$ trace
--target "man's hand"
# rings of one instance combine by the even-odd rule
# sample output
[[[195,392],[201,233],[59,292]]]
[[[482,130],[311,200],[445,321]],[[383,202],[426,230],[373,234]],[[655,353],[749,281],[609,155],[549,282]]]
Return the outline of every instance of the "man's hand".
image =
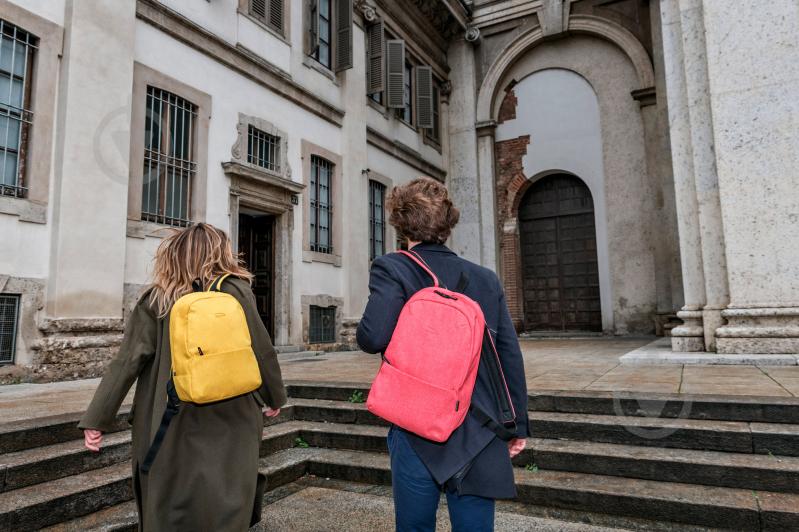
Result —
[[[273,409],[267,406],[264,411],[264,415],[268,417],[275,417],[279,415],[280,413],[280,408],[276,409]]]
[[[102,444],[103,435],[101,431],[90,429],[86,429],[84,432],[85,443],[85,447],[91,451],[95,452],[99,452]]]
[[[508,441],[508,446],[510,457],[512,458],[518,455],[526,446],[526,439],[522,438],[516,438]]]

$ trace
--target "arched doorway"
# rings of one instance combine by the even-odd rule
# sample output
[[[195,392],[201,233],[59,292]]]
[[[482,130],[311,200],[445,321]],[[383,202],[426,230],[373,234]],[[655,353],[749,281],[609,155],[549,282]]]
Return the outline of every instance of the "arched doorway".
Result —
[[[524,328],[528,331],[602,331],[602,326],[593,199],[590,190],[582,180],[570,174],[554,174],[542,178],[531,186],[520,201],[518,212],[523,284]]]

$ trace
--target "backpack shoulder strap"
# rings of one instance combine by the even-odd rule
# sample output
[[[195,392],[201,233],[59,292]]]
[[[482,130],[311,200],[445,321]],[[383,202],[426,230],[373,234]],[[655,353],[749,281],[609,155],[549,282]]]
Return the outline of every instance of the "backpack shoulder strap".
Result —
[[[222,283],[226,278],[230,276],[230,275],[231,274],[227,273],[222,275],[213,281],[207,290],[208,292],[213,291],[220,291]]]
[[[425,262],[417,253],[409,251],[401,250],[397,252],[408,257],[412,260],[429,274],[433,280],[434,287],[440,287],[439,281],[437,277],[430,268]]]

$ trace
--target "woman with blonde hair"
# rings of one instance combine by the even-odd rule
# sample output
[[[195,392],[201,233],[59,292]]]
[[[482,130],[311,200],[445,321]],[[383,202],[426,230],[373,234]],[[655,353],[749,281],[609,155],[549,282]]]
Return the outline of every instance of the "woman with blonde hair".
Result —
[[[98,453],[102,442],[102,433],[113,430],[118,410],[131,386],[137,381],[131,414],[133,485],[139,516],[139,530],[186,531],[190,530],[243,531],[260,519],[260,504],[266,479],[257,472],[263,426],[262,407],[267,416],[276,416],[287,399],[275,350],[258,312],[250,283],[252,276],[238,261],[224,232],[210,225],[201,223],[176,232],[162,241],[155,255],[153,281],[127,317],[125,333],[119,352],[111,361],[89,407],[78,426],[84,430],[86,447]],[[161,422],[167,401],[167,386],[172,376],[169,326],[170,310],[179,298],[198,289],[206,289],[225,273],[229,275],[218,289],[235,297],[243,309],[261,376],[261,387],[253,392],[226,400],[202,405],[184,402],[171,422],[149,472],[142,472],[142,465]]]

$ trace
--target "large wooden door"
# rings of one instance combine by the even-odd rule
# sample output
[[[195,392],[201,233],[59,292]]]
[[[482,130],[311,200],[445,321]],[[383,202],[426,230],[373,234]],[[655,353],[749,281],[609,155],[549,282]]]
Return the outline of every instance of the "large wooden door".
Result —
[[[259,314],[270,335],[274,340],[274,237],[275,217],[267,215],[261,215],[239,214],[239,232],[238,239],[239,251],[249,270],[254,274],[253,289]]]
[[[529,331],[602,331],[593,201],[588,187],[577,177],[564,174],[555,174],[544,178],[532,185],[521,201],[519,211],[525,329]]]

